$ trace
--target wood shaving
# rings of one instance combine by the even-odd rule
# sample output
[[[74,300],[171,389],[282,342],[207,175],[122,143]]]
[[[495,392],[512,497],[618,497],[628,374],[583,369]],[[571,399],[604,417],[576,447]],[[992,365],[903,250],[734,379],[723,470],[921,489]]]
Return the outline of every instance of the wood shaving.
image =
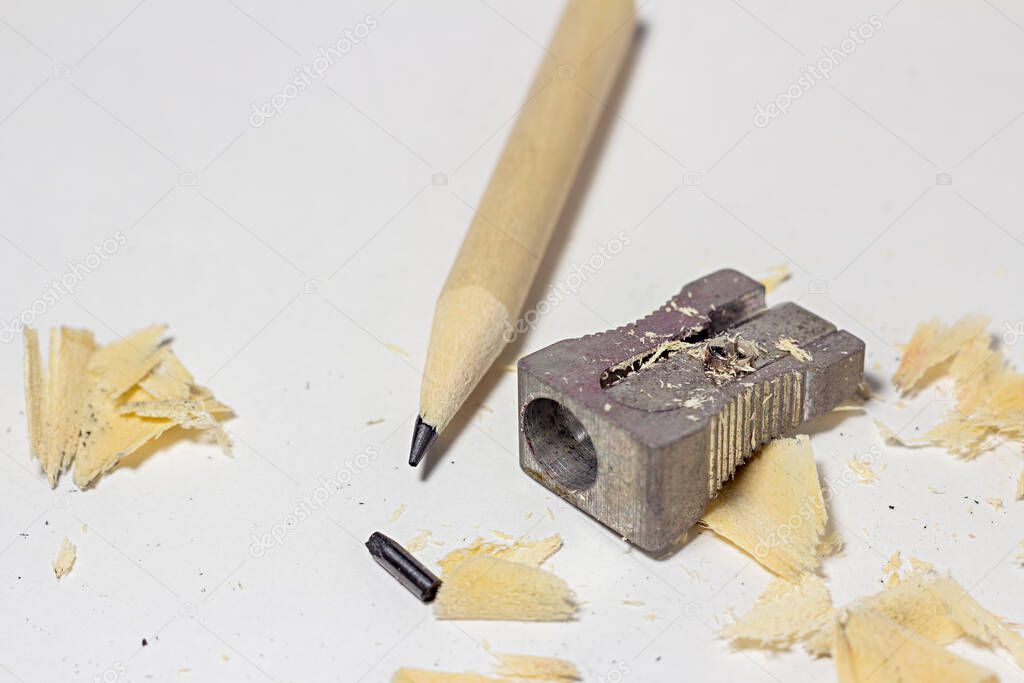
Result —
[[[720,631],[721,636],[733,641],[738,647],[754,647],[772,650],[787,649],[795,644],[808,641],[813,636],[828,629],[834,618],[835,613],[828,590],[820,578],[812,574],[804,574],[798,582],[792,583],[782,579],[775,579],[759,597],[753,607],[742,617]],[[829,650],[826,644],[825,653]]]
[[[859,483],[868,484],[872,484],[877,483],[878,477],[867,462],[862,461],[857,458],[853,458],[848,461],[848,467],[853,473],[857,475]]]
[[[787,264],[780,264],[769,269],[769,274],[758,281],[764,286],[766,294],[770,294],[776,290],[779,285],[790,278],[791,274]]]
[[[1018,479],[1015,495],[1017,500],[1024,500],[1024,471],[1023,469],[1020,476]]]
[[[479,619],[529,621],[565,621],[574,617],[576,606],[572,592],[562,579],[539,566],[561,547],[560,537],[556,535],[537,541],[520,540],[512,543],[492,543],[477,539],[472,545],[449,552],[440,562],[443,581],[434,604],[436,617],[444,619]]]
[[[837,554],[843,549],[844,545],[843,540],[835,530],[827,534],[818,545],[818,554],[822,557],[828,557]]]
[[[77,553],[75,545],[71,543],[69,539],[65,537],[60,546],[56,557],[53,562],[53,569],[55,577],[58,581],[70,572],[73,567],[77,557]]]
[[[836,622],[834,633],[833,654],[840,683],[875,683],[919,681],[923,682],[938,681],[949,683],[995,683],[998,679],[989,671],[958,656],[890,619],[871,610],[842,611]]]
[[[453,550],[440,560],[439,564],[443,573],[450,571],[457,565],[471,558],[483,556],[507,560],[538,567],[562,547],[562,539],[556,534],[536,541],[521,539],[512,543],[485,542],[482,538],[477,538],[469,546]]]
[[[775,344],[775,348],[779,350],[790,354],[792,357],[801,362],[809,362],[813,360],[812,355],[807,351],[801,348],[795,339],[788,337],[780,337]]]
[[[582,680],[578,669],[573,663],[566,660],[552,657],[502,653],[492,653],[499,663],[495,668],[495,672],[500,676],[515,679],[541,680],[553,683],[576,681]]]
[[[55,486],[60,473],[67,468],[75,454],[79,437],[79,426],[83,420],[90,384],[86,375],[89,359],[96,349],[92,334],[86,331],[63,327],[58,330],[51,330],[47,369],[43,371],[37,331],[28,327],[25,331],[25,357],[26,413],[28,418],[30,451],[38,460],[51,485]]]
[[[190,429],[208,430],[215,438],[225,455],[232,455],[232,444],[227,434],[215,416],[213,412],[226,412],[231,410],[220,404],[211,405],[204,401],[184,399],[176,400],[131,401],[122,404],[119,410],[121,414],[132,414],[138,417],[168,419],[181,428]]]
[[[411,553],[415,553],[421,551],[425,548],[432,532],[422,528],[417,535],[404,544],[404,547]]]
[[[549,683],[568,683],[581,680],[580,673],[575,665],[565,660],[551,657],[502,653],[491,653],[497,661],[495,668],[498,678],[485,676],[473,673],[453,673],[407,668],[399,669],[391,679],[391,683],[473,683],[516,682],[525,683],[531,681]],[[491,652],[485,641],[485,649]]]
[[[74,482],[83,489],[117,464],[120,459],[174,427],[197,429],[213,434],[223,450],[230,455],[231,442],[216,415],[230,413],[232,409],[216,400],[208,389],[195,384],[191,374],[174,355],[165,339],[166,325],[153,325],[106,346],[98,347],[91,332],[63,327],[51,332],[47,367],[45,374],[41,365],[37,331],[27,327],[24,334],[25,356],[26,412],[28,418],[30,449],[39,462],[51,485],[55,487],[60,474],[74,465]]]
[[[490,683],[503,680],[472,673],[452,673],[410,668],[401,668],[393,676],[390,683]]]
[[[443,582],[434,603],[435,616],[441,619],[468,619],[524,621],[566,621],[572,619],[577,609],[571,591],[565,581],[550,572],[527,564],[490,557],[471,557],[443,574]]]
[[[410,358],[410,354],[403,348],[395,344],[391,343],[385,343],[384,345],[386,349],[399,356],[405,358]]]
[[[904,348],[900,363],[893,377],[894,383],[905,394],[912,393],[930,370],[952,358],[973,339],[984,334],[989,322],[987,317],[974,315],[965,317],[951,327],[944,326],[936,319],[918,325],[910,341]]]
[[[898,575],[902,568],[903,564],[900,551],[896,551],[889,559],[882,568],[882,572],[883,578],[887,583],[891,580],[898,580]]]
[[[790,581],[799,581],[801,573],[814,571],[821,563],[822,539],[827,523],[827,516],[817,471],[808,437],[800,434],[794,438],[777,439],[769,443],[739,471],[737,476],[709,505],[702,520],[703,524],[747,553],[772,572]]]
[[[168,346],[162,346],[161,342],[167,329],[167,325],[153,325],[96,350],[89,361],[89,374],[93,377],[94,388],[104,393],[111,399],[118,398],[142,380],[160,363],[166,358],[170,350]]]
[[[914,448],[927,445],[918,441],[905,439],[892,429],[880,421],[876,419],[874,424],[880,436],[884,442],[892,445],[909,448]]]
[[[992,510],[998,511],[1002,509],[1004,505],[1001,498],[995,497],[997,498],[989,498],[985,501],[994,509]]]
[[[133,452],[149,441],[158,437],[176,425],[172,420],[148,418],[121,413],[117,404],[107,399],[101,391],[93,391],[88,406],[88,415],[82,425],[83,438],[78,447],[74,460],[74,483],[81,488],[89,487],[102,475],[117,465],[120,459]],[[129,394],[131,400],[152,398],[138,387]]]
[[[930,572],[935,570],[934,565],[915,557],[911,557],[909,561],[911,567],[914,571],[925,572]]]
[[[927,445],[940,446],[961,457],[971,459],[1007,440],[1024,444],[1024,375],[1011,368],[1001,349],[993,349],[987,329],[988,319],[982,316],[967,316],[948,328],[935,321],[920,325],[908,345],[893,380],[905,394],[913,391],[923,383],[923,379],[947,376],[954,381],[956,405],[940,423],[914,441],[900,440],[890,433],[885,438],[901,445]],[[1019,482],[1017,496],[1024,494],[1024,482]]]
[[[138,383],[144,390],[155,398],[161,400],[183,400],[193,398],[203,398],[198,395],[203,389],[197,386],[192,375],[176,356],[166,346],[167,350],[163,357],[150,373],[141,379]]]
[[[901,576],[897,569],[902,563],[897,552],[884,569],[893,571],[882,592],[855,600],[830,619],[821,619],[829,610],[824,604],[823,587],[815,587],[805,595],[799,593],[805,585],[814,586],[815,577],[804,577],[802,585],[789,587],[778,581],[769,587],[749,614],[723,630],[722,635],[732,639],[737,645],[770,649],[788,648],[800,641],[812,655],[833,655],[841,682],[872,681],[994,680],[984,671],[944,650],[943,646],[965,637],[990,648],[1005,650],[1019,666],[1024,666],[1024,639],[1002,619],[983,608],[953,578],[936,573],[927,562],[911,559],[912,570]],[[930,662],[942,662],[949,672],[936,673]],[[894,649],[893,642],[906,644]]]

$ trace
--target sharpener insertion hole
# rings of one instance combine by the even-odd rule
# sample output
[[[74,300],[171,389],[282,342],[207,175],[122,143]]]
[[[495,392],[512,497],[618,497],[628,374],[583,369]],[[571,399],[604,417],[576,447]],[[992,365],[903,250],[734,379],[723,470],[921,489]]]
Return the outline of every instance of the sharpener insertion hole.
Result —
[[[548,475],[558,484],[573,491],[584,491],[596,483],[598,463],[595,448],[587,430],[571,411],[556,401],[541,397],[529,403],[524,412],[524,432],[531,451]]]

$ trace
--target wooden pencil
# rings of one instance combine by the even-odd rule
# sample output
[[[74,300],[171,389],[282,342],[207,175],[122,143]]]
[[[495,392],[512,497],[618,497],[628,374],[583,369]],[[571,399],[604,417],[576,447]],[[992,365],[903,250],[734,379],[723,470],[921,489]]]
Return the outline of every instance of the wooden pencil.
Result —
[[[569,0],[436,304],[421,390],[420,413],[416,421],[409,461],[415,467],[514,334],[518,316],[601,115],[603,107],[634,36],[634,0]]]

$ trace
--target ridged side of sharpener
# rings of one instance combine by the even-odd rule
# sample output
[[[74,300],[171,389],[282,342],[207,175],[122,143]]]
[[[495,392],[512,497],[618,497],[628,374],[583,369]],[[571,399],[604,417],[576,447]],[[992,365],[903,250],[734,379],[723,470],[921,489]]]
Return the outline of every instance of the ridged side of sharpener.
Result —
[[[803,375],[799,372],[793,371],[756,385],[747,386],[710,419],[707,456],[708,468],[708,494],[713,497],[747,460],[756,449],[802,423],[803,391]]]

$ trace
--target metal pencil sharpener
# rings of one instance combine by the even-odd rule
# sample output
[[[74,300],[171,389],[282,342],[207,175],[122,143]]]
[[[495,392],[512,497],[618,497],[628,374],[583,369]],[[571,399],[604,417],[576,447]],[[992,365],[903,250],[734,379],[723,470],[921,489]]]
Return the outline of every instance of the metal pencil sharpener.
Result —
[[[520,465],[528,475],[643,549],[657,553],[672,547],[703,513],[708,502],[756,448],[855,396],[863,379],[864,342],[797,305],[788,302],[766,309],[762,284],[734,270],[721,270],[688,285],[666,304],[643,319],[616,329],[555,343],[518,361]]]

